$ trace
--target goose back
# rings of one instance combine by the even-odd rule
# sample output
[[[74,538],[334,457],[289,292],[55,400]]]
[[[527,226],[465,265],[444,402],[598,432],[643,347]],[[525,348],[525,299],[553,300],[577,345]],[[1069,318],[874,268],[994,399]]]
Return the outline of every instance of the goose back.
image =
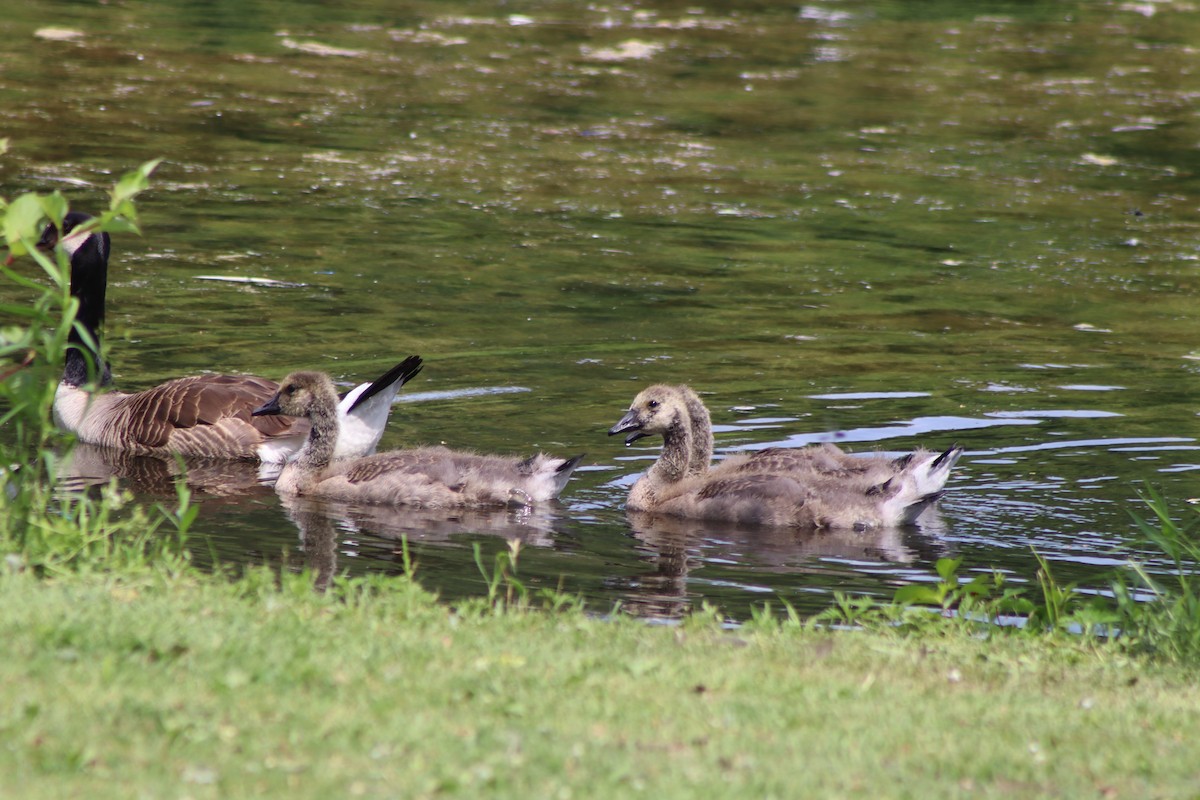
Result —
[[[652,508],[629,507],[636,511],[649,511],[673,516],[746,525],[781,526],[809,529],[852,529],[863,530],[903,524],[905,520],[892,517],[883,497],[877,498],[860,487],[833,481],[824,483],[805,480],[803,476],[757,472],[734,474],[716,472],[687,478],[671,485],[657,488]]]
[[[64,382],[57,389],[54,411],[57,424],[86,443],[125,450],[138,455],[164,455],[175,453],[198,457],[275,460],[299,449],[310,428],[306,420],[282,417],[265,420],[251,417],[251,411],[272,396],[277,387],[273,382],[246,376],[211,375],[176,379],[138,393],[109,392],[97,395]]]

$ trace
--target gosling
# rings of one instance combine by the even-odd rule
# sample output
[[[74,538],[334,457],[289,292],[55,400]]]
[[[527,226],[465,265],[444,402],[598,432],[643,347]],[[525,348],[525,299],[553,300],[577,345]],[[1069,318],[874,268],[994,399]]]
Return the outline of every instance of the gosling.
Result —
[[[797,449],[773,448],[756,453],[736,455],[710,466],[713,444],[710,416],[697,394],[687,385],[671,386],[659,384],[642,391],[608,435],[627,434],[626,446],[643,437],[661,434],[664,444],[657,462],[633,485],[626,504],[629,510],[705,520],[811,529],[845,529],[862,530],[913,524],[923,512],[939,499],[951,469],[963,452],[957,444],[940,454],[921,448],[894,460],[881,455],[853,456],[830,444]]]
[[[284,467],[276,483],[276,491],[287,496],[304,496],[350,503],[435,508],[530,506],[556,499],[584,456],[562,459],[539,453],[525,459],[450,450],[440,446],[391,451],[360,458],[334,460],[338,434],[337,395],[331,379],[321,372],[301,371],[287,375],[276,395],[251,413],[255,416],[280,414],[307,418],[311,424],[309,435],[296,458]]]

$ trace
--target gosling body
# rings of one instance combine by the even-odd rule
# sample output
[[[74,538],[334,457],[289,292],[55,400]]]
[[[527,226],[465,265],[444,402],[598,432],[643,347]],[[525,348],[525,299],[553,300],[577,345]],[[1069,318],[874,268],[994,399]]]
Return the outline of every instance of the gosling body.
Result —
[[[320,372],[296,372],[285,378],[275,396],[253,413],[258,417],[283,414],[306,418],[311,425],[308,437],[296,458],[284,467],[276,483],[276,490],[283,495],[321,498],[340,502],[430,508],[478,507],[539,504],[558,497],[582,457],[562,459],[540,453],[524,459],[453,450],[443,447],[424,447],[380,453],[362,458],[337,460],[333,457],[338,435],[335,413],[336,395],[329,377]]]
[[[853,456],[830,444],[798,449],[778,448],[733,456],[713,466],[709,462],[713,446],[710,420],[701,400],[689,386],[653,385],[639,394],[624,417],[608,432],[612,435],[627,433],[627,445],[645,436],[662,435],[665,444],[657,462],[632,486],[626,506],[629,510],[689,518],[745,524],[820,529],[866,529],[912,524],[938,497],[962,449],[956,446],[939,454],[922,448],[895,460],[881,455]]]

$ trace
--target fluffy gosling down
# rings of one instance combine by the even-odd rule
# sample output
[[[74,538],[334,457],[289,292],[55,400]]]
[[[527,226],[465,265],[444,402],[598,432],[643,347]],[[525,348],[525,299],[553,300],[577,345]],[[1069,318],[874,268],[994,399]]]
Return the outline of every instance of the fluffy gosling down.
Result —
[[[956,445],[939,454],[921,448],[895,460],[882,455],[853,456],[830,444],[801,448],[773,448],[753,453],[736,455],[710,466],[713,440],[709,415],[698,395],[688,386],[653,385],[638,394],[625,416],[609,430],[609,435],[626,434],[626,446],[643,437],[661,434],[664,444],[657,462],[631,487],[627,509],[681,517],[749,524],[819,529],[867,529],[911,524],[942,495],[942,489],[963,449]]]
[[[322,372],[301,371],[287,375],[274,397],[252,412],[256,416],[281,414],[307,418],[311,424],[309,435],[296,458],[284,467],[276,483],[276,491],[287,496],[305,496],[351,503],[438,508],[505,506],[528,506],[557,498],[583,456],[563,460],[540,453],[525,459],[457,451],[438,446],[385,452],[361,458],[336,460],[334,456],[338,436],[337,397],[332,380]]]

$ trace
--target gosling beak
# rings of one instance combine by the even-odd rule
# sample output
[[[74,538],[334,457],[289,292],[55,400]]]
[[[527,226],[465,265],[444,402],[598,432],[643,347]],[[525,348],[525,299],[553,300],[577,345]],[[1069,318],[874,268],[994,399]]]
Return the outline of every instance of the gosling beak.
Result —
[[[625,445],[630,446],[634,442],[642,438],[648,437],[650,434],[641,431],[643,424],[638,413],[635,409],[630,409],[622,418],[619,422],[610,429],[608,433],[610,436],[619,434],[629,432],[629,436],[625,438]]]
[[[276,395],[262,405],[251,412],[251,416],[280,415],[282,412],[279,403],[279,395],[277,392]]]

